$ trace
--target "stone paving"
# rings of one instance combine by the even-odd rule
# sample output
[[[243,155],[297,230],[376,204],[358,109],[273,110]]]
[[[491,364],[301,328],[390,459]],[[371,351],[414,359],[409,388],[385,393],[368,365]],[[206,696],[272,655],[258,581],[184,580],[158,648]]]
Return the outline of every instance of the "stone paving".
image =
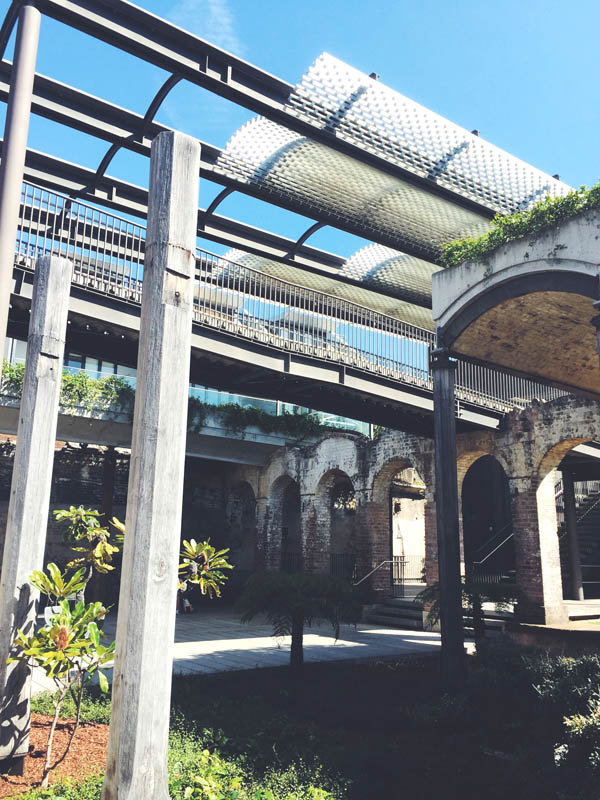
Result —
[[[262,621],[243,625],[231,610],[218,609],[210,612],[205,611],[177,617],[173,671],[177,675],[207,674],[224,671],[280,666],[289,663],[290,637],[276,638],[272,636],[270,626]],[[347,625],[342,626],[339,639],[335,642],[330,625],[314,626],[306,628],[304,638],[304,657],[306,662],[420,656],[439,652],[440,638],[439,633],[396,629],[368,624],[360,624],[356,627]],[[55,687],[40,670],[34,672],[33,693]],[[109,615],[103,630],[111,640],[115,637],[116,615]],[[107,672],[110,681],[112,669]]]

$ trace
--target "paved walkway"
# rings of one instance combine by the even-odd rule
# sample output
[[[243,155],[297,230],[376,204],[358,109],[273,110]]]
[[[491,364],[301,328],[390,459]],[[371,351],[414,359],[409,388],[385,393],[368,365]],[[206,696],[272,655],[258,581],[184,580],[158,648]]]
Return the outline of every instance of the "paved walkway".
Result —
[[[239,618],[230,610],[219,609],[211,612],[204,611],[177,617],[173,671],[177,675],[207,674],[224,671],[280,666],[289,664],[290,637],[276,638],[271,635],[271,626],[260,621],[247,624],[240,623]],[[330,626],[314,626],[306,629],[304,637],[304,657],[306,662],[311,662],[373,658],[388,658],[431,654],[439,651],[440,637],[438,633],[418,631],[408,631],[367,624],[360,624],[356,627],[342,626],[339,639],[335,642]],[[39,669],[34,672],[33,692],[38,692],[55,686]],[[114,638],[116,627],[116,615],[110,615],[103,628],[110,641]],[[106,670],[110,680],[112,670]]]

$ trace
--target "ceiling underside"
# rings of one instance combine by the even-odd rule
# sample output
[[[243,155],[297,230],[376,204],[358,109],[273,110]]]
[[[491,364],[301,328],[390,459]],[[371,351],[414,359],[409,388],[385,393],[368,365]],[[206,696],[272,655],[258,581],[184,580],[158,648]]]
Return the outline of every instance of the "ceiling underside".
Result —
[[[510,369],[516,368],[543,381],[550,381],[600,394],[600,382],[595,328],[591,323],[594,311],[591,299],[581,295],[555,291],[541,291],[502,301],[480,316],[452,343],[452,350],[456,353]]]

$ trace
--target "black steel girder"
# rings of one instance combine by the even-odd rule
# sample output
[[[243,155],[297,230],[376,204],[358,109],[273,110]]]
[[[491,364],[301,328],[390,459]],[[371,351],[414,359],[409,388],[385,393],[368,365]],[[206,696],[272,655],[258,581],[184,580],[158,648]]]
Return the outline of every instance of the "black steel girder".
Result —
[[[388,162],[384,156],[372,152],[359,144],[338,138],[333,131],[297,116],[285,105],[294,87],[288,83],[125,0],[36,0],[41,12],[165,70],[180,75],[185,79],[309,138],[322,143],[389,174],[394,175],[427,191],[447,199],[454,204],[491,218],[494,213],[488,207],[399,166]]]
[[[97,175],[101,177],[120,148],[124,148],[149,158],[152,139],[159,133],[169,128],[127,109],[123,108],[40,74],[36,74],[32,104],[33,113],[87,134],[111,143],[110,147],[98,166]],[[399,245],[396,237],[382,234],[374,237],[371,229],[363,230],[354,225],[343,224],[337,214],[320,211],[311,205],[309,209],[302,203],[276,192],[271,186],[268,190],[233,179],[215,170],[216,162],[222,152],[218,147],[200,140],[201,157],[200,176],[226,187],[309,218],[318,218],[318,227],[329,225],[397,249]],[[10,85],[11,63],[3,60],[0,64],[0,100],[7,101]],[[401,251],[431,262],[430,249],[404,243]],[[303,239],[287,253],[287,260],[296,263],[296,255]],[[312,225],[305,237],[311,234],[316,227]]]

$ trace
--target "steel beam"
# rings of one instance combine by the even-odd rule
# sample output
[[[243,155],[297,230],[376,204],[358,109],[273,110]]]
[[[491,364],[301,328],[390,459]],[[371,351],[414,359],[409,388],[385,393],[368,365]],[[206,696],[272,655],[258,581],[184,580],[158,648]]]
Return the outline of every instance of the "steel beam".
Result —
[[[296,253],[293,262],[286,257],[294,247],[296,241],[213,213],[207,221],[205,209],[198,209],[198,236],[213,241],[241,249],[247,252],[332,278],[342,283],[397,300],[403,299],[396,294],[369,287],[359,281],[340,274],[339,269],[346,261],[342,257],[304,244]],[[94,185],[95,171],[37,151],[29,149],[26,158],[24,179],[38,185],[79,198],[83,201],[105,206],[117,212],[146,219],[148,190],[110,176],[104,176],[97,186]]]
[[[36,114],[84,133],[112,143],[96,170],[95,183],[98,183],[119,149],[124,148],[145,156],[149,156],[151,140],[160,132],[171,129],[141,115],[39,74],[35,78],[32,111]],[[374,236],[372,229],[363,229],[355,223],[348,224],[342,223],[336,214],[320,211],[313,206],[291,198],[270,186],[268,191],[259,185],[251,185],[222,174],[216,167],[218,159],[223,151],[216,146],[200,141],[202,155],[200,169],[200,176],[231,189],[300,215],[319,220],[304,235],[299,243],[288,252],[288,259],[295,262],[297,249],[316,228],[328,225],[353,234],[360,235],[427,261],[431,261],[431,249],[417,245],[407,246],[406,242],[399,243],[397,237],[381,233]],[[0,63],[0,100],[8,96],[11,68],[10,62],[4,61]]]
[[[0,358],[4,352],[14,252],[19,216],[21,189],[27,146],[31,103],[38,46],[41,14],[33,4],[27,3],[20,9],[15,48],[15,62],[13,80],[9,94],[2,155],[0,168]]]
[[[375,154],[362,145],[336,137],[335,132],[321,127],[315,122],[298,117],[286,104],[294,87],[288,83],[125,0],[38,0],[38,5],[43,13],[163,69],[255,112],[289,129],[417,186],[431,193],[445,198],[454,204],[491,218],[494,214],[489,208],[435,182],[387,161],[384,155]]]
[[[455,405],[455,377],[456,363],[450,359],[447,350],[440,349],[432,351],[431,368],[433,379],[433,403],[435,454],[435,495],[439,573],[439,596],[442,645],[441,658],[442,687],[447,691],[453,692],[462,688],[466,679],[466,663],[462,617],[462,599],[460,565],[460,546],[457,471]]]

